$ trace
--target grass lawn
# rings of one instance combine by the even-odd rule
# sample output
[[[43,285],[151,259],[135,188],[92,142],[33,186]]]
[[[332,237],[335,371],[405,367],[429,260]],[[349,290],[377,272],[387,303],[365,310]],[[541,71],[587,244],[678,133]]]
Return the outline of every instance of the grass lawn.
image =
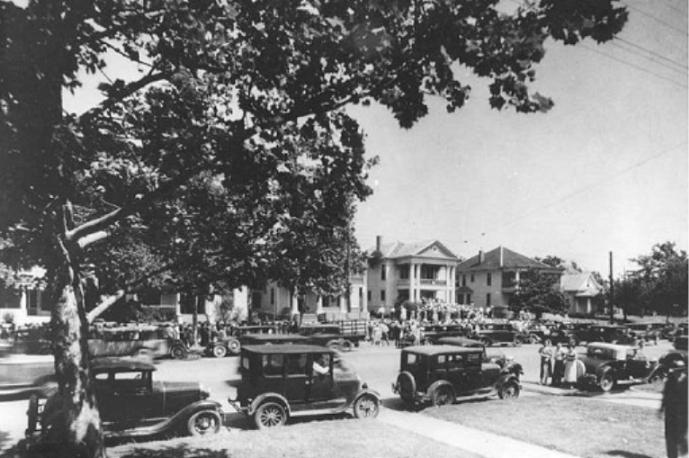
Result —
[[[430,440],[422,436],[408,433],[376,420],[364,421],[351,419],[345,419],[302,422],[265,431],[252,430],[223,433],[213,437],[172,439],[167,441],[127,444],[108,449],[108,458],[180,458],[184,457],[205,458],[279,458],[283,457],[306,458],[402,458],[443,457],[480,458],[469,453],[461,452],[453,447]]]
[[[507,401],[491,400],[464,403],[445,407],[424,409],[423,414],[502,435],[587,458],[660,458],[665,457],[664,426],[663,420],[654,409],[624,405],[567,396],[530,396]]]

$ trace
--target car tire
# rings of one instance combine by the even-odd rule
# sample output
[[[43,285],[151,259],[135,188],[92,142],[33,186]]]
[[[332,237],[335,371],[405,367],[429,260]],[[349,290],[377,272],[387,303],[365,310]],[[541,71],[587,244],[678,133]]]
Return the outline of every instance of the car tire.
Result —
[[[452,405],[455,401],[455,397],[452,388],[446,385],[436,387],[431,396],[431,402],[434,407],[439,407],[445,405]]]
[[[355,418],[360,419],[374,418],[378,416],[380,409],[380,401],[376,396],[366,393],[356,399],[353,406],[353,411]]]
[[[258,408],[254,414],[254,422],[257,428],[261,430],[285,425],[288,416],[286,410],[283,405],[275,402],[266,402],[258,407]]]
[[[219,345],[215,345],[212,350],[213,356],[217,358],[221,358],[226,356],[227,354],[227,349],[224,345],[220,344]]]
[[[187,423],[187,430],[190,436],[201,436],[218,433],[222,425],[222,419],[219,413],[213,410],[203,410],[193,414],[189,419]]]
[[[342,351],[347,352],[348,352],[352,351],[353,347],[352,343],[348,340],[343,340],[341,345]]]
[[[241,347],[241,343],[236,339],[229,339],[226,343],[227,348],[231,354],[236,355],[240,353]]]
[[[615,378],[613,373],[609,371],[605,371],[601,376],[599,382],[599,386],[602,392],[608,392],[612,390],[616,383]]]
[[[183,345],[174,345],[170,350],[170,357],[173,359],[182,359],[186,358],[187,354],[187,350],[185,349]]]
[[[521,390],[518,383],[514,381],[508,381],[502,385],[498,391],[498,396],[499,394],[500,399],[514,399],[518,398]]]
[[[522,339],[519,337],[515,337],[514,342],[514,346],[516,347],[520,347],[522,344]]]
[[[398,392],[402,400],[406,402],[414,402],[414,396],[416,392],[416,383],[414,377],[409,372],[405,371],[398,375],[396,383]]]

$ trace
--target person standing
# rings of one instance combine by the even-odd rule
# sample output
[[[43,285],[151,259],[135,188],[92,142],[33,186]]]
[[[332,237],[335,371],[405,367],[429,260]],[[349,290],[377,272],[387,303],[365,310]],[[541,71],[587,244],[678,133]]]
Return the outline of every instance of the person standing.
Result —
[[[570,344],[565,354],[564,382],[565,386],[569,388],[573,388],[577,381],[577,355],[574,347]]]
[[[687,405],[688,400],[687,393],[688,386],[687,381],[687,371],[686,362],[680,359],[674,362],[674,366],[670,371],[663,392],[663,396],[661,405],[660,414],[664,413],[665,425],[665,437],[667,456],[669,458],[677,458],[687,456],[688,451],[687,444],[687,432],[688,428]]]
[[[548,385],[548,379],[552,377],[553,368],[554,350],[551,344],[550,340],[546,339],[543,344],[539,350],[540,360],[541,360],[540,369],[540,385]]]
[[[558,343],[554,352],[554,363],[552,379],[552,386],[560,386],[564,375],[565,363],[565,352],[563,348],[561,343]]]

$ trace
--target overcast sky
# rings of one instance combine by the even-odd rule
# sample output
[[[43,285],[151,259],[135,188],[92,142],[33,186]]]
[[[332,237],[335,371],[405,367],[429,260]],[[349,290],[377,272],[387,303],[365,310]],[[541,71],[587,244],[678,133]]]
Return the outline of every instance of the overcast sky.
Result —
[[[355,228],[359,242],[364,249],[374,246],[376,234],[389,241],[413,242],[436,238],[463,258],[501,245],[531,257],[558,256],[608,276],[611,251],[616,275],[637,266],[628,259],[650,253],[655,244],[671,240],[686,251],[688,234],[687,57],[687,1],[678,0],[624,0],[630,19],[619,40],[599,46],[590,41],[574,48],[547,42],[545,58],[537,68],[535,90],[554,99],[555,107],[547,114],[517,114],[512,111],[499,112],[488,108],[487,82],[472,77],[465,69],[458,69],[463,81],[472,83],[472,96],[465,107],[450,116],[440,100],[431,101],[430,114],[409,131],[398,127],[393,117],[382,107],[350,109],[367,133],[367,154],[381,158],[369,177],[375,194],[359,207]],[[505,8],[517,8],[512,0],[503,2]]]

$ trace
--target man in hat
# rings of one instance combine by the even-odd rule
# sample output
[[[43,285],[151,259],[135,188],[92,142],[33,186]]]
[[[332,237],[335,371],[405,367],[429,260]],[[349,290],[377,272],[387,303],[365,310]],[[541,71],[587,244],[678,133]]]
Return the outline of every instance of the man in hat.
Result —
[[[686,360],[681,359],[677,359],[672,363],[663,393],[663,397],[660,411],[665,413],[665,437],[667,454],[668,458],[675,458],[687,456],[687,432],[688,426],[687,407],[687,365]]]

